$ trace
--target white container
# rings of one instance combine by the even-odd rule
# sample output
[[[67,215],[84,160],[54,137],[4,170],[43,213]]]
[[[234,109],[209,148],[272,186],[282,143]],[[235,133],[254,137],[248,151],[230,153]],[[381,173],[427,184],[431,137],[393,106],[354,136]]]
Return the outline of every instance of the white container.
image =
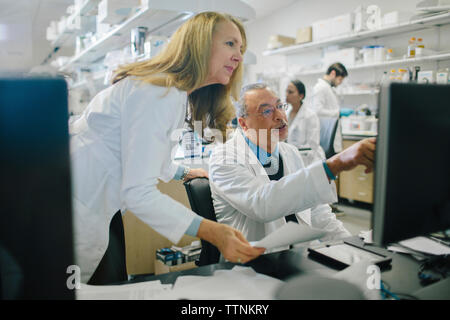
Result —
[[[353,28],[352,19],[352,14],[348,13],[343,15],[337,16],[331,19],[331,36],[338,36],[347,34],[351,33]]]
[[[439,84],[448,84],[449,74],[448,70],[444,71],[437,72],[436,77],[436,83]]]
[[[140,0],[102,0],[98,6],[98,10],[97,21],[100,23],[113,24],[111,25],[122,23],[132,12],[132,8],[140,6]]]
[[[375,62],[375,50],[374,46],[365,46],[360,50],[360,54],[362,54],[364,64],[371,64]]]
[[[330,19],[326,19],[328,20],[324,20],[316,21],[316,22],[312,24],[312,27],[313,41],[318,41],[331,37],[332,24],[332,20]]]
[[[371,127],[371,122],[367,121],[367,119],[368,117],[365,116],[351,115],[347,118],[349,118],[350,126],[350,130],[353,131],[369,131],[369,130]]]
[[[385,50],[384,46],[378,45],[376,46],[374,46],[374,62],[380,62],[385,61],[386,56],[385,51]]]

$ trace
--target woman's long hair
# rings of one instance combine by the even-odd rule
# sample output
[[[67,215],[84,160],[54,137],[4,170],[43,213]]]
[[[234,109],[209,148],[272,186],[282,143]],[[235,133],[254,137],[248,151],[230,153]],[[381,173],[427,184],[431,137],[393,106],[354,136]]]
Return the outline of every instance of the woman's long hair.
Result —
[[[240,31],[242,39],[242,55],[245,51],[247,45],[245,31],[241,22],[230,15],[213,12],[203,12],[195,16],[179,27],[164,50],[152,59],[123,66],[118,69],[113,79],[113,83],[121,80],[128,76],[133,76],[140,80],[157,86],[174,87],[183,91],[193,91],[189,96],[191,118],[187,119],[192,128],[194,121],[201,121],[204,127],[219,129],[226,140],[226,134],[227,125],[235,116],[235,109],[232,103],[231,97],[238,101],[243,73],[242,61],[235,70],[227,85],[215,84],[199,88],[207,80],[209,63],[211,52],[213,34],[218,23],[225,21],[229,21],[235,24]]]

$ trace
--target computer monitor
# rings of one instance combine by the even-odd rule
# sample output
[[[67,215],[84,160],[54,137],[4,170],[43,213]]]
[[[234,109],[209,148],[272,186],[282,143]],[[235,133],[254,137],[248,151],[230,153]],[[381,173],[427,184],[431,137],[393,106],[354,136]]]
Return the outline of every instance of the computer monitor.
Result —
[[[381,89],[379,103],[379,123],[375,159],[375,175],[374,206],[372,218],[373,239],[376,244],[384,245],[432,232],[447,230],[450,226],[450,85],[412,84],[394,83]]]
[[[74,264],[73,251],[71,204],[71,190],[69,156],[68,117],[68,103],[66,82],[60,78],[45,79],[24,78],[20,79],[0,79],[0,299],[74,299],[74,292],[67,287],[68,276],[67,268]]]

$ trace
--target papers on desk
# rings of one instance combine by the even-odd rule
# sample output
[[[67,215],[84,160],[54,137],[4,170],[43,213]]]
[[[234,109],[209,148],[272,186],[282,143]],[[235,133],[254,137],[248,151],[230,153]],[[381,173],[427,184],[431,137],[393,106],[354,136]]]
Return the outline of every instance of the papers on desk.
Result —
[[[212,276],[179,276],[174,285],[170,284],[161,284],[160,280],[130,284],[107,286],[95,286],[82,284],[80,289],[76,291],[76,299],[81,300],[165,300],[187,299],[208,300],[266,300],[273,299],[276,291],[284,282],[278,279],[267,276],[256,272],[250,267],[235,266],[232,270],[216,270]]]
[[[284,282],[278,279],[267,276],[256,272],[250,267],[235,266],[232,270],[219,270],[215,271],[213,276],[182,276],[178,277],[172,290],[164,292],[155,299],[173,300],[178,299],[211,300],[267,300],[274,299],[275,293]]]
[[[441,255],[450,254],[450,247],[433,240],[426,237],[416,237],[408,240],[400,241],[398,244],[394,244],[387,247],[387,249],[391,251],[409,254],[413,256],[417,260],[421,261],[427,258],[426,254],[427,255]]]
[[[437,255],[441,255],[450,254],[450,247],[446,246],[426,237],[416,237],[411,239],[400,241],[399,244],[410,249],[428,254]]]
[[[172,289],[172,285],[163,284],[158,280],[156,281],[151,281],[139,283],[119,285],[93,286],[94,285],[81,284],[81,288],[76,290],[76,299],[79,300],[142,300],[155,299],[166,291]]]
[[[288,222],[283,226],[271,233],[261,240],[256,242],[250,243],[255,247],[262,247],[268,250],[284,246],[291,245],[298,243],[310,241],[318,239],[322,237],[326,234],[326,231],[312,228],[308,226],[292,222]]]

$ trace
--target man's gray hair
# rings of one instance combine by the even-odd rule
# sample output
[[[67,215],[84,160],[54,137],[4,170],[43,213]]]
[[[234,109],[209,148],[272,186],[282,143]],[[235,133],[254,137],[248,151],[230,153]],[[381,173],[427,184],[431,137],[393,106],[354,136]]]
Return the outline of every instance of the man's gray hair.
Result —
[[[240,94],[239,100],[236,105],[236,114],[238,118],[241,117],[245,117],[247,114],[247,107],[245,103],[245,94],[249,91],[257,89],[266,89],[268,86],[264,83],[261,82],[257,83],[253,83],[245,86],[241,89]]]

